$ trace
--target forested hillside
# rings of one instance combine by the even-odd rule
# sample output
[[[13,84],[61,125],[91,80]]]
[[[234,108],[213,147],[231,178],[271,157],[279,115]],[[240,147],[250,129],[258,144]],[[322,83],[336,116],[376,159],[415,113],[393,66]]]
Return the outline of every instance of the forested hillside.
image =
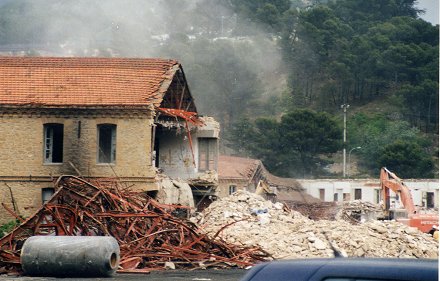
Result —
[[[297,7],[286,9],[286,1],[236,1],[238,10],[243,11],[251,20],[261,22],[269,32],[278,34],[288,77],[288,86],[282,96],[280,109],[287,114],[282,117],[258,118],[253,121],[239,121],[232,133],[232,139],[245,138],[235,148],[241,148],[262,159],[273,171],[286,176],[324,176],[323,166],[335,160],[322,155],[340,150],[342,144],[337,145],[323,144],[323,140],[329,141],[334,136],[335,141],[341,139],[341,135],[331,133],[342,125],[342,104],[351,104],[348,112],[347,151],[361,146],[356,152],[360,157],[361,172],[374,176],[381,166],[386,166],[404,177],[431,177],[436,174],[438,158],[438,28],[418,18],[419,12],[415,7],[415,1],[375,0],[364,1],[340,0],[321,4],[317,3],[305,7],[300,1]],[[334,126],[316,121],[315,117],[306,117],[298,109],[306,109],[330,113],[337,121]],[[290,127],[285,126],[287,116],[299,116],[289,121]],[[266,129],[271,121],[273,126],[279,131]],[[255,14],[249,12],[255,9],[262,12]],[[302,127],[298,122],[306,123]]]
[[[182,63],[200,113],[214,116],[222,125],[222,152],[261,159],[267,168],[276,175],[298,177],[321,177],[342,176],[330,173],[327,167],[334,162],[341,163],[342,139],[342,104],[349,104],[347,115],[347,152],[355,149],[351,155],[358,164],[358,176],[377,176],[381,166],[386,166],[403,178],[424,178],[438,175],[438,57],[439,27],[422,20],[413,0],[336,0],[332,1],[280,0],[202,0],[122,1],[48,0],[44,1],[4,0],[0,3],[0,52],[27,55],[98,56],[150,57],[154,56],[176,58]]]

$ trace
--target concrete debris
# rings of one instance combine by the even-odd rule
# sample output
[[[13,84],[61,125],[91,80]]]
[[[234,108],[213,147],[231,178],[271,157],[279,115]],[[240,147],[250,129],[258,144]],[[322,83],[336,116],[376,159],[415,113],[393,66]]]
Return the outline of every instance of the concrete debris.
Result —
[[[288,201],[282,200],[282,202],[286,204],[290,208],[299,212],[310,219],[315,220],[324,220],[322,219],[330,220],[334,220],[338,212],[339,208],[336,202],[308,202]]]
[[[363,222],[377,219],[382,214],[382,210],[380,206],[372,203],[360,201],[359,199],[354,201],[350,201],[342,203],[338,212],[335,217],[336,220],[346,220],[350,222],[355,223]]]
[[[188,183],[181,181],[173,180],[167,177],[162,176],[162,177],[157,179],[157,183],[159,184],[159,191],[156,197],[158,201],[164,204],[179,204],[193,208],[194,208],[194,201],[191,188]]]
[[[217,172],[213,170],[210,170],[203,173],[199,173],[196,178],[189,179],[188,181],[190,185],[201,186],[216,186],[218,183],[218,176]]]
[[[331,221],[327,220],[314,221],[295,211],[288,212],[277,203],[264,200],[261,196],[244,191],[238,191],[230,196],[214,202],[197,217],[198,222],[209,235],[217,235],[228,242],[233,243],[240,243],[247,246],[259,246],[277,259],[292,258],[332,257],[336,254],[343,256],[358,257],[388,257],[411,258],[438,258],[438,243],[429,235],[421,232],[417,229],[409,227],[397,222],[371,221],[354,225],[344,220]]]

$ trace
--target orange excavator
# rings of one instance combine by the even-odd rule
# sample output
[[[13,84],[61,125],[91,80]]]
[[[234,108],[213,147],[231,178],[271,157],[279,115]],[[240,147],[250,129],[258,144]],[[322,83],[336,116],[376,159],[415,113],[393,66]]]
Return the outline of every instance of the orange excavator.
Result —
[[[414,204],[412,196],[408,187],[404,184],[402,180],[393,173],[388,170],[387,168],[383,167],[380,173],[380,184],[382,196],[384,213],[386,219],[395,219],[400,222],[419,229],[421,231],[427,233],[435,226],[439,226],[439,218],[438,214],[422,214],[418,212]],[[390,210],[390,190],[394,192],[400,199],[407,213],[405,217],[398,217],[396,211],[397,210]]]

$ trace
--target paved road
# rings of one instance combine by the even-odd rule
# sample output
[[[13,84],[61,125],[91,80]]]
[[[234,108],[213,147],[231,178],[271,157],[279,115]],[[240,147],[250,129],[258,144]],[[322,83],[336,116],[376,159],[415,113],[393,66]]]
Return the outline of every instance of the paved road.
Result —
[[[111,278],[62,278],[22,277],[6,276],[4,275],[0,276],[0,281],[52,281],[54,280],[71,281],[138,281],[142,280],[149,281],[238,281],[248,271],[241,269],[223,269],[221,270],[210,269],[206,270],[186,271],[177,270],[153,272],[149,274],[117,274]]]

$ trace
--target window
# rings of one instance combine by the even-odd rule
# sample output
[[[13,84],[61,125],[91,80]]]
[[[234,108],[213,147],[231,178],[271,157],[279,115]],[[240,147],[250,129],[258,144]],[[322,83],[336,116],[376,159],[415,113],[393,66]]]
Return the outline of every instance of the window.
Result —
[[[379,204],[381,200],[381,191],[377,189],[375,189],[375,203]]]
[[[319,189],[319,199],[323,201],[325,200],[325,189]]]
[[[434,192],[427,192],[426,195],[426,207],[429,208],[435,208],[435,205]]]
[[[47,123],[49,124],[44,124],[44,163],[63,163],[63,124]]]
[[[217,147],[218,143],[216,138],[200,138],[198,139],[199,147],[199,171],[203,171],[216,170],[217,168],[218,152]]]
[[[116,125],[110,124],[99,124],[98,127],[98,163],[114,163],[116,158]]]
[[[42,200],[43,204],[44,204],[49,201],[52,196],[53,195],[55,190],[53,190],[55,189],[50,187],[48,188],[43,188],[42,191]]]
[[[334,201],[339,202],[343,200],[343,189],[336,189],[336,193],[334,195]]]
[[[234,185],[230,185],[229,188],[229,195],[234,194],[232,193],[236,192],[236,186]]]
[[[362,189],[356,189],[354,190],[355,192],[354,196],[355,198],[353,199],[357,200],[361,200],[362,198]]]

